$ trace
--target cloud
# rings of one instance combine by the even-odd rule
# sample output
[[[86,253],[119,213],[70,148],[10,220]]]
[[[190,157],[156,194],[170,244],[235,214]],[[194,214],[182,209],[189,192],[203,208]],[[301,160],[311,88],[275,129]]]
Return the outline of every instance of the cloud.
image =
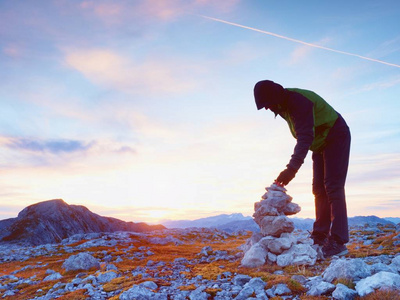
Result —
[[[398,153],[391,153],[387,154],[382,154],[366,156],[361,156],[351,157],[350,162],[350,168],[351,178],[352,182],[373,182],[377,183],[379,181],[388,183],[392,181],[398,181],[400,177],[400,159]]]
[[[15,44],[10,44],[6,45],[2,48],[2,52],[7,56],[14,58],[18,58],[22,56],[23,52],[23,51],[21,47]]]
[[[306,45],[302,45],[297,47],[296,47],[294,51],[291,54],[289,60],[289,64],[296,64],[302,62],[308,57],[314,53],[315,48],[310,47]],[[312,44],[320,45],[322,46],[327,44],[330,40],[329,38],[325,38]]]
[[[378,57],[385,57],[397,52],[400,51],[400,36],[398,36],[386,41],[379,45],[375,50],[370,53],[369,52],[369,56]]]
[[[218,1],[218,2],[211,0],[165,0],[161,1],[153,0],[143,0],[141,1],[134,1],[130,2],[126,1],[122,1],[117,3],[110,1],[85,1],[80,4],[79,7],[83,12],[87,12],[97,17],[104,22],[109,24],[131,20],[140,20],[143,22],[149,23],[155,19],[163,21],[171,21],[186,13],[205,9],[213,13],[227,13],[232,11],[236,7],[240,0],[232,0]]]
[[[66,52],[65,61],[67,65],[83,74],[87,79],[96,84],[105,88],[110,88],[134,94],[145,92],[149,94],[160,93],[180,93],[185,92],[191,89],[195,86],[195,81],[190,79],[191,77],[187,75],[197,71],[195,67],[187,65],[183,62],[177,62],[172,60],[168,61],[161,59],[154,58],[142,61],[135,61],[108,49],[79,49]]]
[[[93,146],[93,142],[87,143],[81,141],[75,140],[41,140],[26,138],[13,138],[8,140],[5,144],[6,147],[13,149],[26,151],[33,152],[39,152],[43,153],[45,152],[55,154],[69,153],[86,151]]]
[[[390,88],[396,86],[400,84],[400,76],[395,76],[391,78],[390,78],[383,81],[374,82],[369,84],[367,84],[358,89],[357,88],[357,93],[366,92],[378,89],[378,90],[382,90]]]

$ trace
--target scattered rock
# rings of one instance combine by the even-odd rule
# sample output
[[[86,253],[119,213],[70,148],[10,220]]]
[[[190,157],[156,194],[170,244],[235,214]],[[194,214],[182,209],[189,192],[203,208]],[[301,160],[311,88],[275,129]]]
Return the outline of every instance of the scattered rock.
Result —
[[[336,289],[333,291],[332,296],[334,299],[341,300],[350,300],[354,299],[358,295],[357,291],[354,290],[347,287],[347,286],[340,283],[339,282],[336,286]]]
[[[316,261],[317,257],[317,253],[310,245],[306,244],[296,244],[288,250],[277,256],[277,264],[282,267],[290,265],[314,265]]]
[[[109,271],[105,273],[100,273],[97,277],[97,281],[100,283],[106,283],[118,277],[118,274],[116,272],[112,271]]]
[[[245,254],[241,262],[242,267],[243,266],[252,268],[257,267],[264,265],[266,261],[266,257],[268,253],[261,245],[257,243],[257,244],[253,245]]]
[[[63,277],[60,273],[56,272],[54,273],[53,273],[50,275],[46,276],[43,280],[44,281],[48,281],[61,279]]]
[[[368,277],[360,280],[356,285],[356,290],[360,296],[364,296],[373,292],[374,290],[383,288],[396,289],[400,291],[400,275],[388,272],[383,271]]]
[[[67,271],[82,270],[88,270],[92,268],[94,268],[99,269],[100,267],[99,261],[91,255],[87,253],[78,253],[80,254],[70,256],[63,264],[62,267],[63,268]]]
[[[310,287],[307,293],[307,295],[314,296],[319,296],[326,295],[334,291],[335,289],[335,285],[331,283],[324,281],[321,279],[316,279],[318,280],[314,280],[309,283],[309,287]]]
[[[371,270],[369,265],[367,265],[361,258],[351,259],[342,258],[336,260],[331,263],[327,269],[323,272],[322,276],[324,280],[328,282],[332,282],[336,279],[342,278],[349,279],[356,281],[362,279],[371,275]]]

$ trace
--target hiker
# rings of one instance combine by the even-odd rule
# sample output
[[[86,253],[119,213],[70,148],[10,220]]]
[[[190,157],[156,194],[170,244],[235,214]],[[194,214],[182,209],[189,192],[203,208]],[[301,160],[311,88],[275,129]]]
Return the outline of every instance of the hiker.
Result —
[[[350,147],[350,131],[345,121],[340,114],[333,109],[324,99],[312,91],[295,88],[284,88],[280,85],[270,80],[264,80],[257,83],[254,88],[254,96],[258,111],[263,108],[271,110],[276,116],[280,115],[288,124],[291,132],[297,141],[293,154],[285,170],[280,173],[275,182],[281,185],[286,185],[292,180],[303,163],[308,151],[312,150],[313,170],[313,179],[312,188],[315,199],[315,210],[316,218],[311,236],[315,244],[322,246],[322,251],[325,257],[336,255],[344,255],[348,253],[345,245],[349,240],[347,213],[345,194],[345,182],[348,168]]]

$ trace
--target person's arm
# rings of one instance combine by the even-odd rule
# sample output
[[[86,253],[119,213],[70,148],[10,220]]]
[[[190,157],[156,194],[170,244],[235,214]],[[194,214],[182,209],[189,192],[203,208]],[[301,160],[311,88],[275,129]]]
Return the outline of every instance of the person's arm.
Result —
[[[294,151],[288,164],[286,169],[282,172],[280,174],[276,180],[278,183],[286,185],[292,180],[299,169],[304,162],[304,160],[314,139],[314,127],[313,102],[300,94],[294,92],[293,93],[288,101],[288,111],[294,124],[294,129],[296,136],[297,142],[294,148]]]

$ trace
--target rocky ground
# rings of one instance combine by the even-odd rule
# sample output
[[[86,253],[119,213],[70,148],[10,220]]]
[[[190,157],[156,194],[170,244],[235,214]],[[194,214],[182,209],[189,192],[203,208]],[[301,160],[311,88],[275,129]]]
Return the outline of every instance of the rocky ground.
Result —
[[[211,229],[171,229],[148,233],[119,232],[102,234],[82,234],[71,237],[58,244],[50,244],[33,247],[16,246],[4,244],[0,245],[0,296],[4,299],[197,299],[366,299],[400,299],[400,226],[375,226],[356,228],[351,231],[351,241],[348,245],[350,254],[345,258],[334,258],[324,261],[318,261],[314,266],[297,266],[291,265],[283,267],[268,264],[255,268],[245,268],[240,265],[243,254],[241,247],[252,234],[248,232],[233,234]],[[300,235],[308,233],[296,232]]]

